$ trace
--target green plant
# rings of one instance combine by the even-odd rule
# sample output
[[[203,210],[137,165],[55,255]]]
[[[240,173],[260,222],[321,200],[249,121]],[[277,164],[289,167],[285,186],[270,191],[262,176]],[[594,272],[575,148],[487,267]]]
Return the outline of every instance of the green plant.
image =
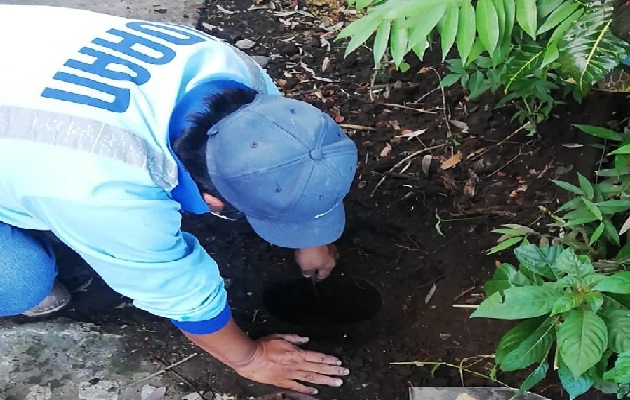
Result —
[[[513,371],[536,366],[521,386],[521,391],[529,390],[546,376],[550,368],[556,371],[564,388],[573,399],[594,387],[607,393],[617,393],[619,399],[630,393],[630,303],[630,272],[623,272],[607,275],[596,270],[589,256],[576,254],[573,249],[560,246],[541,247],[531,244],[524,244],[513,250],[520,265],[500,264],[492,279],[483,286],[488,296],[471,316],[507,320],[522,320],[504,335],[496,350],[495,361],[502,371]]]
[[[445,76],[440,85],[447,86],[459,82],[470,91],[470,97],[476,97],[488,90],[502,90],[505,94],[502,105],[515,100],[520,107],[514,116],[522,122],[536,123],[546,119],[556,102],[551,94],[554,90],[561,90],[579,100],[626,56],[628,44],[611,32],[614,0],[421,0],[347,0],[365,15],[341,30],[338,39],[350,37],[345,54],[355,50],[374,35],[373,50],[375,66],[379,64],[388,50],[395,66],[405,66],[404,57],[412,52],[422,60],[426,50],[438,35],[443,61],[454,48],[457,57],[446,62],[451,74]],[[620,19],[618,32],[624,32],[628,19]]]

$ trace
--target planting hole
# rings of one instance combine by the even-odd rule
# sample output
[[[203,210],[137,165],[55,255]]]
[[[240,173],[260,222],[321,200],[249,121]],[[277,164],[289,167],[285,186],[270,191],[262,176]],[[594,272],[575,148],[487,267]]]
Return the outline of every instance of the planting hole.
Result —
[[[317,283],[305,278],[277,283],[268,289],[264,294],[265,305],[272,314],[283,321],[302,325],[319,324],[339,324],[356,322],[366,320],[376,315],[382,306],[381,296],[377,289],[368,281],[348,276],[334,275],[323,281]]]

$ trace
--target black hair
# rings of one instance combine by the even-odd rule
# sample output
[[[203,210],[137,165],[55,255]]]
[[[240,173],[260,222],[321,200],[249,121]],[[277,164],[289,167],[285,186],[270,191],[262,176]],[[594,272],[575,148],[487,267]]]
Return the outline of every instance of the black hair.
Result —
[[[253,89],[243,88],[226,90],[218,94],[211,96],[205,100],[204,110],[186,117],[191,121],[190,127],[177,139],[172,144],[172,148],[178,158],[189,173],[201,192],[205,192],[215,196],[219,195],[214,186],[208,173],[206,162],[206,145],[208,138],[208,131],[221,120],[245,105],[250,104],[258,93]]]

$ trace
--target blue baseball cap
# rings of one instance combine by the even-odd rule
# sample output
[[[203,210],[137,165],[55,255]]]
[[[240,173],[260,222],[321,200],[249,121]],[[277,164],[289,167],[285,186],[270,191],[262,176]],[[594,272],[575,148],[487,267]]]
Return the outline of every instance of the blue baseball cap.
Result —
[[[257,234],[270,243],[287,248],[308,248],[332,243],[340,237],[345,225],[345,214],[342,201],[349,191],[356,170],[358,149],[331,117],[308,103],[276,95],[259,94],[252,102],[227,116],[209,130],[206,151],[206,159],[209,175],[215,187],[224,199],[243,214]]]

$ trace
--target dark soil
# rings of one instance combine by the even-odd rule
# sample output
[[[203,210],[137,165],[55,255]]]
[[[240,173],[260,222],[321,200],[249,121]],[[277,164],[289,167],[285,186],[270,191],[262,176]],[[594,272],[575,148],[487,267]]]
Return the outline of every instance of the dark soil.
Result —
[[[444,69],[436,53],[429,53],[424,61],[410,60],[411,70],[404,75],[391,70],[378,72],[371,100],[372,55],[365,49],[344,59],[342,43],[335,42],[329,28],[351,16],[334,7],[306,5],[302,0],[270,0],[252,6],[251,0],[210,0],[198,27],[234,43],[247,38],[257,43],[248,54],[269,57],[268,71],[286,95],[308,101],[332,114],[359,146],[360,162],[357,177],[346,203],[348,226],[338,245],[342,257],[335,274],[348,274],[371,282],[382,297],[382,309],[373,319],[339,325],[327,323],[291,324],[271,315],[264,305],[264,292],[279,282],[301,278],[290,251],[266,244],[242,222],[231,223],[206,216],[186,218],[186,229],[197,235],[220,265],[224,276],[230,280],[230,300],[237,322],[254,337],[275,332],[309,333],[314,337],[308,348],[340,356],[353,372],[341,389],[321,388],[321,399],[366,400],[404,400],[409,386],[461,386],[459,371],[452,369],[391,365],[403,361],[445,361],[485,373],[492,364],[491,354],[510,323],[470,318],[470,310],[452,307],[456,304],[478,304],[484,296],[480,286],[492,275],[496,261],[510,255],[486,256],[486,252],[497,240],[490,230],[505,222],[542,227],[546,221],[536,208],[541,204],[553,209],[564,195],[549,179],[573,180],[576,170],[590,176],[600,155],[589,148],[564,145],[588,141],[571,124],[580,123],[599,125],[621,118],[627,103],[624,96],[594,93],[583,103],[563,105],[533,136],[510,121],[513,108],[495,109],[492,94],[471,102],[459,87],[442,91],[436,88]],[[96,323],[107,329],[141,332],[129,346],[164,362],[177,361],[191,348],[169,323],[130,307],[97,279],[87,291],[76,293],[73,307],[64,312],[66,317]],[[245,397],[273,393],[273,388],[250,384],[208,357],[195,359],[176,370],[197,390],[220,390]],[[553,400],[566,399],[553,379],[539,385],[533,390]],[[498,379],[517,387],[525,374],[499,374]],[[493,383],[465,373],[464,384],[485,387]],[[581,397],[586,400],[613,398],[593,392]],[[449,159],[454,165],[447,170],[440,167]],[[427,131],[414,137],[410,133],[422,129]],[[451,158],[461,152],[461,163]]]

